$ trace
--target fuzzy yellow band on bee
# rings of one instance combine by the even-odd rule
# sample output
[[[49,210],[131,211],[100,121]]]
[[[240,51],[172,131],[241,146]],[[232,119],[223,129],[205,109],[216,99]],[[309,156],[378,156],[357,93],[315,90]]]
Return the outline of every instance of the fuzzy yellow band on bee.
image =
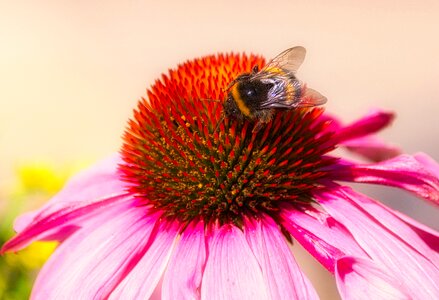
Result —
[[[238,107],[244,116],[249,117],[251,116],[250,110],[241,97],[239,92],[238,89],[238,84],[235,84],[232,88],[232,96],[234,99]]]
[[[286,87],[286,95],[288,95],[287,99],[294,100],[295,100],[296,89],[293,84],[287,84]],[[284,71],[286,70],[276,67],[268,67],[267,69],[266,67],[266,72],[280,75],[281,76],[288,76],[288,74]]]
[[[282,69],[277,67],[269,67],[264,70],[267,72],[272,73],[279,74],[283,75],[287,73]]]

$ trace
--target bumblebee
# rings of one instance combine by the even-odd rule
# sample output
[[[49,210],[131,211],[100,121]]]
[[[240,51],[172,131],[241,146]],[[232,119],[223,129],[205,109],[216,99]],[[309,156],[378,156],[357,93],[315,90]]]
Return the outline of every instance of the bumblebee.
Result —
[[[305,47],[297,46],[286,50],[279,54],[260,70],[258,66],[253,67],[252,72],[241,74],[229,84],[227,98],[223,103],[224,113],[226,117],[231,117],[239,119],[245,119],[256,120],[261,123],[269,122],[273,117],[275,110],[290,109],[301,107],[311,107],[324,104],[328,99],[315,90],[309,88],[296,78],[295,74],[305,59],[306,51]]]

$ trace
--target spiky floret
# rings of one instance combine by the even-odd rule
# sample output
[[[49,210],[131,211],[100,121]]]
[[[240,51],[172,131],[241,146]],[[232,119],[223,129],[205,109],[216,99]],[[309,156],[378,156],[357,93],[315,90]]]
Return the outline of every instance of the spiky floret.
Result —
[[[148,92],[148,100],[141,98],[125,133],[122,154],[125,163],[120,166],[125,178],[130,184],[130,190],[137,195],[142,202],[161,212],[164,217],[175,218],[185,223],[197,217],[207,222],[232,222],[240,224],[244,216],[256,216],[261,213],[266,213],[275,217],[283,203],[308,203],[312,201],[310,191],[319,186],[319,181],[327,175],[322,169],[333,162],[323,155],[333,149],[332,133],[327,130],[327,123],[320,118],[323,109],[298,109],[278,112],[269,123],[256,127],[254,122],[222,118],[222,103],[209,100],[225,100],[227,85],[242,72],[250,72],[254,65],[264,66],[264,59],[258,56],[229,54],[201,58],[186,62],[162,77]]]

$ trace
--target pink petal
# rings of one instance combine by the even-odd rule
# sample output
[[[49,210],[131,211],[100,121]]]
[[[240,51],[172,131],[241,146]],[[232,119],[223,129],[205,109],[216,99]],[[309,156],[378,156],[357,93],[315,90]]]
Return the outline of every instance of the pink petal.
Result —
[[[149,237],[155,222],[155,218],[148,218],[146,210],[140,207],[121,212],[119,216],[102,224],[95,229],[85,228],[78,231],[64,242],[60,246],[50,258],[41,271],[36,281],[32,294],[32,299],[63,299],[68,295],[74,295],[76,299],[100,299],[105,298],[136,264],[147,250]]]
[[[316,198],[325,209],[329,213],[337,220],[345,225],[353,235],[360,246],[365,250],[372,260],[381,266],[387,272],[402,282],[405,288],[411,296],[417,299],[435,299],[439,298],[439,288],[437,279],[439,278],[439,270],[426,258],[404,241],[388,228],[379,223],[376,219],[360,206],[356,205],[351,197],[356,194],[348,188],[339,187],[316,194]]]
[[[285,238],[279,230],[277,225],[271,218],[267,217],[259,220],[247,220],[244,226],[246,238],[262,270],[265,282],[267,282],[268,289],[271,299],[319,299],[318,295],[310,282],[300,269],[293,256]]]
[[[97,214],[103,214],[104,217],[108,217],[108,211],[110,214],[117,213],[114,209],[116,206],[120,212],[120,207],[132,206],[132,196],[124,196],[126,197],[112,198],[97,203],[93,202],[89,203],[85,202],[78,204],[76,203],[48,214],[40,218],[36,221],[34,221],[17,235],[4,244],[1,249],[0,254],[9,251],[17,251],[25,247],[34,241],[39,240],[63,240],[78,229],[80,224],[85,224],[90,221],[93,222]]]
[[[386,185],[401,188],[411,192],[420,197],[429,201],[439,206],[439,178],[432,173],[414,158],[408,155],[401,155],[395,158],[375,164],[340,164],[335,168],[331,170],[330,176],[335,180],[350,181],[364,183],[372,183]]]
[[[393,113],[375,110],[370,113],[359,120],[350,125],[344,126],[337,117],[327,113],[323,114],[320,118],[324,121],[330,122],[327,131],[336,132],[334,139],[337,139],[339,144],[345,147],[349,150],[372,161],[380,161],[391,158],[401,153],[399,148],[382,141],[373,134],[391,123],[394,117]]]
[[[367,136],[349,140],[342,143],[342,145],[351,151],[364,157],[369,160],[377,162],[392,158],[396,156],[401,154],[401,150],[397,147],[393,145],[387,143],[375,136]]]
[[[257,299],[268,299],[266,285],[260,268],[257,261],[250,248],[241,230],[232,225],[222,225],[215,233],[211,241],[209,239],[209,254],[204,273],[201,289],[201,299],[248,299],[252,300]]]
[[[56,210],[60,209],[69,205],[69,203],[92,202],[97,202],[109,198],[113,198],[127,194],[125,184],[120,180],[120,176],[117,169],[121,160],[118,154],[116,154],[99,162],[93,166],[79,173],[71,178],[66,184],[60,192],[53,197],[42,207],[36,211],[24,214],[23,219],[19,216],[15,222],[14,229],[18,232],[22,231],[26,227],[33,221],[44,217],[45,214],[49,214]]]
[[[439,247],[439,233],[436,231],[428,227],[397,211],[392,210],[387,207],[383,207],[390,211],[412,229],[436,254],[438,257]]]
[[[401,288],[401,283],[382,270],[374,263],[371,260],[367,259],[351,257],[347,256],[338,260],[336,266],[336,283],[342,299],[369,300],[369,299],[380,300],[388,300],[411,299],[407,293]]]
[[[338,129],[334,138],[341,142],[369,135],[374,133],[382,129],[390,124],[394,117],[394,113],[375,110],[370,113],[357,121],[347,126],[342,127]]]
[[[32,213],[27,213],[16,221],[16,228],[19,233],[2,247],[1,252],[19,250],[36,240],[51,239],[63,240],[90,219],[95,218],[95,215],[109,210],[116,205],[121,205],[126,206],[128,202],[133,202],[131,197],[129,196],[123,183],[119,178],[117,167],[118,157],[113,157],[78,175],[71,180],[62,191],[52,198],[52,200],[36,212]]]
[[[426,154],[424,153],[418,153],[414,155],[414,158],[420,163],[428,170],[437,177],[439,178],[439,165],[436,161]]]
[[[125,278],[120,283],[108,299],[147,299],[151,296],[164,272],[173,248],[173,246],[178,234],[178,228],[175,224],[163,222],[161,223],[156,235],[151,237],[152,243],[148,250],[143,256],[137,264]]]
[[[199,299],[202,276],[206,259],[206,245],[204,229],[204,223],[200,221],[190,225],[185,229],[177,246],[172,255],[167,269],[165,273],[162,288],[162,299]]]
[[[14,221],[13,227],[16,233],[19,233],[23,231],[35,218],[35,216],[40,212],[38,211],[29,211],[31,212],[26,212],[17,217]]]
[[[367,255],[358,245],[350,233],[344,226],[329,215],[324,212],[310,209],[305,209],[301,210],[294,208],[284,208],[282,215],[282,223],[285,227],[298,242],[325,267],[333,274],[336,260],[344,256],[349,255],[362,256],[367,257]]]
[[[397,216],[394,211],[378,202],[363,195],[352,191],[353,190],[344,190],[343,192],[348,195],[352,202],[356,203],[360,207],[361,207],[374,217],[377,221],[396,235],[406,243],[415,249],[427,259],[431,261],[434,265],[439,266],[439,254],[433,249],[408,225]],[[437,237],[439,233],[435,232],[437,241]],[[435,230],[430,229],[431,233]]]
[[[319,120],[322,122],[326,122],[329,126],[330,131],[336,131],[340,130],[343,126],[342,121],[336,116],[326,111],[319,117]]]

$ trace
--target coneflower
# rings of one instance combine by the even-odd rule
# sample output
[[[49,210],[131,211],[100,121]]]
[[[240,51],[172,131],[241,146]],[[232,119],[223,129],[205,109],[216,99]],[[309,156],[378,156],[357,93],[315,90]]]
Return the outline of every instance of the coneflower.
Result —
[[[317,293],[297,264],[288,245],[294,239],[335,276],[342,299],[439,299],[439,278],[438,233],[343,185],[342,181],[366,182],[394,186],[408,191],[437,205],[439,201],[439,165],[426,155],[398,155],[398,150],[380,141],[373,134],[389,124],[394,117],[391,113],[375,111],[355,123],[345,126],[319,108],[306,108],[278,111],[270,122],[256,127],[255,122],[223,117],[223,107],[220,102],[206,100],[226,99],[226,86],[237,76],[265,63],[263,58],[251,55],[219,54],[186,62],[157,81],[138,105],[124,135],[121,152],[73,178],[60,193],[41,209],[18,218],[15,227],[18,234],[3,246],[2,252],[19,250],[36,240],[52,239],[63,241],[41,271],[33,288],[32,299],[147,299],[153,295],[168,299],[318,299]],[[365,164],[339,157],[334,151],[338,146],[352,150],[373,161]]]

